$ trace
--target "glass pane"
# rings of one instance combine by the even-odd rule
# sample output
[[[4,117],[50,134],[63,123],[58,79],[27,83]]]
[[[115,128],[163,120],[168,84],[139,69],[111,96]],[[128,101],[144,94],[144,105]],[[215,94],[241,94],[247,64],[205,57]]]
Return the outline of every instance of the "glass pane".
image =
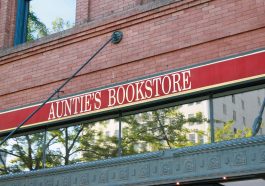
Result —
[[[263,179],[253,179],[255,180],[251,180],[237,181],[230,182],[220,183],[224,186],[251,186],[249,185],[256,186],[264,186],[265,184],[265,180]]]
[[[30,1],[30,8],[28,16],[27,33],[27,41],[30,41],[35,40],[44,36],[65,30],[70,28],[74,26],[75,20],[76,4],[76,0],[55,0],[57,1],[51,0],[34,0]]]
[[[156,151],[166,149],[182,147],[195,145],[209,142],[209,125],[208,118],[209,112],[208,105],[208,101],[203,101],[196,104],[188,104],[152,111],[126,116],[122,118],[122,148],[123,155],[127,155],[140,153]]]
[[[46,149],[46,167],[52,167],[62,165],[66,165],[78,162],[79,157],[78,152],[79,143],[81,134],[83,131],[83,126],[81,125],[75,125],[77,126],[72,126],[50,131],[47,132]]]
[[[24,171],[29,171],[41,169],[43,164],[42,159],[43,155],[43,151],[42,146],[43,148],[44,133],[35,133],[9,139],[1,148],[4,152],[1,153],[0,162],[0,174],[6,174]]]
[[[86,161],[92,161],[96,160],[109,158],[117,156],[118,146],[118,137],[117,132],[119,128],[118,123],[113,119],[109,120],[101,121],[93,123],[85,123],[78,125],[59,129],[51,131],[48,131],[47,138],[46,163],[46,167],[52,167],[60,165],[66,165]]]
[[[215,133],[215,141],[220,141],[234,139],[236,138],[249,137],[252,135],[252,126],[255,119],[258,115],[260,111],[265,94],[265,89],[258,90],[242,93],[227,96],[218,98],[213,100],[214,107]],[[263,122],[259,131],[258,135],[264,135],[264,122]],[[263,121],[264,119],[265,113],[263,113]]]
[[[81,143],[82,155],[82,161],[90,161],[115,157],[119,156],[118,155],[118,149],[119,127],[119,122],[113,119],[109,119],[111,120],[100,121],[95,123],[90,123],[85,125],[84,134],[83,132],[82,138],[80,142]]]

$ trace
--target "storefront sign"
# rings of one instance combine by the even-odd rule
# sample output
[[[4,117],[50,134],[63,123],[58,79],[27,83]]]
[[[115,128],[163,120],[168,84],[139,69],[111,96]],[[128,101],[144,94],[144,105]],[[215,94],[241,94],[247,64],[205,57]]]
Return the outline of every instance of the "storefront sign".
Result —
[[[263,51],[254,53],[205,64],[200,65],[182,70],[178,70],[165,74],[131,82],[122,84],[115,86],[81,94],[49,102],[32,118],[22,127],[30,127],[47,123],[73,118],[122,107],[139,104],[145,102],[179,96],[180,95],[216,87],[229,84],[232,84],[258,78],[265,78],[265,52]],[[32,105],[32,106],[6,111],[0,112],[0,132],[4,132],[13,129],[40,105]]]

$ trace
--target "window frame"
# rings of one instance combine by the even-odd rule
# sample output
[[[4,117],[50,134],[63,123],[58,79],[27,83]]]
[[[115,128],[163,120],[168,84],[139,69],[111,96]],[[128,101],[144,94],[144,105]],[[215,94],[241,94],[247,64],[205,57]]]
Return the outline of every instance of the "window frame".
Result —
[[[14,41],[14,46],[21,44],[26,42],[27,28],[28,16],[29,10],[29,6],[30,0],[17,0],[16,20],[15,32]]]

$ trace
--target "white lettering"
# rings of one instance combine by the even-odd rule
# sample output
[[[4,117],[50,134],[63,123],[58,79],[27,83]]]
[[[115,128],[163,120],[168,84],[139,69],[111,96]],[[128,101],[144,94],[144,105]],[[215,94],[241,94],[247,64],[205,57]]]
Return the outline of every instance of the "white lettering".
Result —
[[[71,103],[72,101],[72,97],[69,101],[68,103],[68,101],[69,100],[63,100],[62,103],[62,108],[64,108],[64,116],[72,115],[71,104],[70,105],[69,102],[70,102]],[[68,110],[68,115],[67,113]]]
[[[85,108],[84,112],[92,111],[91,110],[91,99],[93,98],[93,94],[87,94],[89,95],[85,95]]]
[[[108,89],[109,94],[108,98],[109,97],[108,107],[111,107],[115,105],[116,101],[115,95],[116,93],[115,94],[115,89]]]
[[[155,84],[155,96],[159,96],[159,87],[158,83],[160,82],[161,84],[161,78],[162,77],[153,79],[153,83]]]
[[[76,98],[72,98],[72,99],[74,106],[74,114],[73,112],[74,115],[78,114],[78,102],[80,102],[80,97],[74,97]]]
[[[149,93],[149,95],[147,95],[147,92],[145,92],[145,97],[147,98],[151,98],[152,96],[152,90],[153,92],[152,87],[152,81],[150,80],[146,80],[145,87],[146,91],[148,91]],[[149,86],[148,84],[149,82]]]
[[[101,92],[96,92],[95,95],[95,100],[96,104],[95,102],[95,108],[96,110],[100,109],[101,105],[101,98],[100,100],[101,96]]]
[[[178,73],[174,73],[176,74],[172,74],[173,78],[173,89],[172,93],[180,92],[181,91],[181,87],[179,83],[179,82],[181,78],[180,74]]]
[[[169,76],[164,76],[162,80],[162,84],[161,82],[162,86],[162,90],[165,95],[169,94],[171,90],[171,80]],[[165,81],[167,78],[168,83],[166,85]],[[169,88],[168,89],[166,92],[165,88]]]
[[[126,92],[126,98],[129,103],[130,103],[134,100],[135,92],[134,86],[131,84],[130,83],[127,87]],[[131,99],[129,99],[129,95],[131,95]],[[130,89],[129,88],[131,87],[131,91],[129,91]]]
[[[123,86],[120,86],[117,91],[117,100],[118,104],[123,104],[125,100],[125,90]],[[120,91],[121,89],[122,91],[123,92]]]
[[[55,119],[56,118],[55,115],[54,110],[54,106],[52,102],[50,109],[48,120]]]
[[[143,81],[139,83],[138,82],[134,83],[136,84],[136,101],[141,100],[145,98],[142,91],[142,87],[144,83],[144,81]],[[139,93],[140,95],[141,98],[139,100]],[[140,87],[139,85],[140,83]]]
[[[191,89],[191,78],[190,80],[191,76],[190,70],[182,72],[183,78],[183,90],[187,90]]]
[[[61,118],[63,115],[63,104],[60,108],[60,101],[59,101],[57,102],[56,103],[56,116],[57,118]],[[61,114],[59,114],[59,110],[61,110]]]

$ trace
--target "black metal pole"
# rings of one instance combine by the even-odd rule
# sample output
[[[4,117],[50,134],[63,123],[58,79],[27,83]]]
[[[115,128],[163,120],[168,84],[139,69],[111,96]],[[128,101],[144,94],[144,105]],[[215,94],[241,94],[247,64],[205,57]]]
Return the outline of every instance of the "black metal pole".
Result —
[[[43,139],[43,160],[42,158],[43,162],[43,170],[46,166],[46,142],[47,134],[47,130],[46,127],[44,132],[43,136],[44,134]]]
[[[214,132],[215,134],[214,125],[214,113],[213,98],[211,94],[209,98],[209,102],[210,118],[210,127],[211,143],[214,143],[215,141],[215,136]]]
[[[78,70],[63,83],[59,88],[55,90],[55,92],[50,95],[40,106],[36,109],[23,121],[18,125],[18,127],[9,133],[0,144],[1,147],[13,134],[14,134],[30,119],[48,102],[54,97],[57,93],[58,92],[71,80],[89,63],[104,47],[111,42],[114,44],[118,44],[122,39],[123,35],[122,32],[118,31],[117,31],[115,32],[114,32],[109,40],[93,55],[81,66]]]
[[[122,114],[120,112],[119,117],[119,129],[118,144],[118,157],[121,157],[122,155],[122,120],[121,122],[122,118]]]

